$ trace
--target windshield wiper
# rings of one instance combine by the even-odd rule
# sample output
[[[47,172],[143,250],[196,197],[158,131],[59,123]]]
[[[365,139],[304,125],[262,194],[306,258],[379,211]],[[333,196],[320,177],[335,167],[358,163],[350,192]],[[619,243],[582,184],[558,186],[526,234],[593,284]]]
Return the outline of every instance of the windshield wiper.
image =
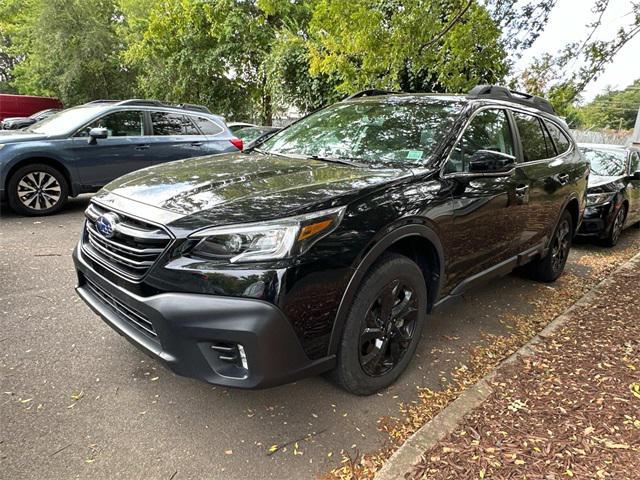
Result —
[[[322,161],[347,165],[357,167],[365,167],[366,165],[352,160],[347,158],[343,158],[327,157],[315,154],[313,155],[306,155],[305,157],[309,159],[319,160]]]

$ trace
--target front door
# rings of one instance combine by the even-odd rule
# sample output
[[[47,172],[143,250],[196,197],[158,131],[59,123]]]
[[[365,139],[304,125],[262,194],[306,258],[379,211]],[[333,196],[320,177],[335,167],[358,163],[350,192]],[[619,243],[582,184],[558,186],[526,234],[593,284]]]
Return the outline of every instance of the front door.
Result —
[[[631,150],[629,160],[629,168],[628,172],[630,179],[627,184],[627,188],[629,203],[629,211],[628,211],[626,224],[629,225],[640,221],[640,180],[631,178],[636,172],[640,172],[640,152]]]
[[[473,154],[480,150],[490,150],[515,157],[514,138],[511,124],[504,109],[486,109],[478,112],[471,120],[461,138],[454,148],[445,166],[443,176],[453,182],[452,187],[453,222],[451,240],[449,271],[454,272],[448,279],[448,286],[453,287],[462,280],[479,273],[515,255],[514,241],[520,233],[520,223],[516,214],[516,208],[520,203],[517,199],[515,172],[500,176],[483,176],[469,173],[469,162]]]
[[[124,110],[107,114],[81,130],[71,139],[67,141],[76,165],[82,184],[86,186],[99,187],[125,174],[148,166],[149,147],[144,129],[144,112],[132,110]],[[98,139],[94,142],[89,142],[89,130],[96,127],[106,128],[109,136],[105,139]]]

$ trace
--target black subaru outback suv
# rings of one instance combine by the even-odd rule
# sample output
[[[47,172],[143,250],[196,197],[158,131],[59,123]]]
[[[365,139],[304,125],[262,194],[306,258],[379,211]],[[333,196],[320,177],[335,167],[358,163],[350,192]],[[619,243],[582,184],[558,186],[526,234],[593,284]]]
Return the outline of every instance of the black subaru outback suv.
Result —
[[[588,169],[565,125],[545,100],[494,86],[478,86],[465,96],[363,92],[305,117],[250,151],[184,160],[143,169],[112,182],[94,197],[86,212],[84,233],[74,255],[79,281],[77,291],[87,304],[117,331],[177,373],[228,386],[252,388],[272,386],[329,370],[340,385],[355,394],[369,394],[392,383],[408,365],[424,330],[429,331],[427,313],[480,282],[526,264],[535,278],[550,283],[562,274],[574,234],[583,216]]]

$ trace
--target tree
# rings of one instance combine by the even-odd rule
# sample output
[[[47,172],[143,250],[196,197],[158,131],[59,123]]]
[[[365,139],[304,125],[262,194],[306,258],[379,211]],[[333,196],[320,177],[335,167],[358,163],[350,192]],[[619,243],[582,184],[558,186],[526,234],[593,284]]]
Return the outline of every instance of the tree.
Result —
[[[115,31],[122,18],[114,0],[95,0],[91,2],[80,0],[7,0],[1,11],[3,24],[8,25],[11,42],[9,53],[21,59],[12,69],[12,85],[22,93],[50,95],[57,96],[66,104],[75,104],[98,98],[116,98],[129,97],[134,73],[125,68],[120,60],[123,44]]]
[[[640,106],[640,78],[622,90],[608,90],[603,94],[596,96],[594,100],[577,110],[578,116],[581,126],[585,128],[598,128],[621,129],[630,130],[634,128],[635,122]]]
[[[568,44],[554,55],[546,54],[541,57],[534,59],[521,76],[519,82],[526,90],[548,97],[558,112],[565,115],[571,113],[574,109],[573,103],[580,99],[580,95],[589,83],[598,77],[604,69],[615,57],[620,50],[633,38],[640,33],[640,2],[631,2],[631,21],[625,26],[619,29],[613,38],[606,40],[593,40],[594,34],[601,24],[605,12],[609,4],[609,0],[596,0],[593,11],[597,19],[589,25],[591,31],[583,41]],[[576,64],[578,68],[570,68]]]
[[[501,31],[491,17],[487,9],[474,0],[439,0],[426,2],[422,0],[357,0],[346,2],[339,0],[320,0],[316,6],[310,26],[311,73],[329,75],[340,79],[337,90],[347,93],[370,87],[424,91],[464,92],[478,83],[498,83],[507,74],[506,53],[500,41]]]

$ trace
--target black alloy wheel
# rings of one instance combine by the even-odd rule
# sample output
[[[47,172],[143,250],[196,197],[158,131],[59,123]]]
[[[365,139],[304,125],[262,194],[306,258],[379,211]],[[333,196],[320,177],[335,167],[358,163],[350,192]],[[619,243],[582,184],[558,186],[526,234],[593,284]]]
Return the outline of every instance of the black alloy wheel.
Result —
[[[552,260],[551,265],[554,273],[561,273],[563,270],[569,254],[571,243],[571,227],[569,219],[563,218],[560,223],[553,238],[551,252]]]
[[[404,371],[413,357],[421,336],[427,317],[427,290],[424,275],[419,266],[408,257],[395,253],[387,253],[382,256],[369,270],[362,280],[354,297],[344,325],[337,353],[337,368],[330,374],[336,382],[350,392],[360,395],[370,395],[392,384]]]
[[[369,308],[363,320],[360,336],[359,358],[361,367],[366,374],[375,377],[386,374],[396,366],[405,355],[411,343],[416,328],[418,305],[416,294],[412,287],[395,278],[381,290]]]
[[[620,238],[621,234],[623,230],[626,217],[626,206],[623,204],[617,211],[610,229],[608,235],[599,242],[602,245],[608,247],[614,247],[618,242]]]

